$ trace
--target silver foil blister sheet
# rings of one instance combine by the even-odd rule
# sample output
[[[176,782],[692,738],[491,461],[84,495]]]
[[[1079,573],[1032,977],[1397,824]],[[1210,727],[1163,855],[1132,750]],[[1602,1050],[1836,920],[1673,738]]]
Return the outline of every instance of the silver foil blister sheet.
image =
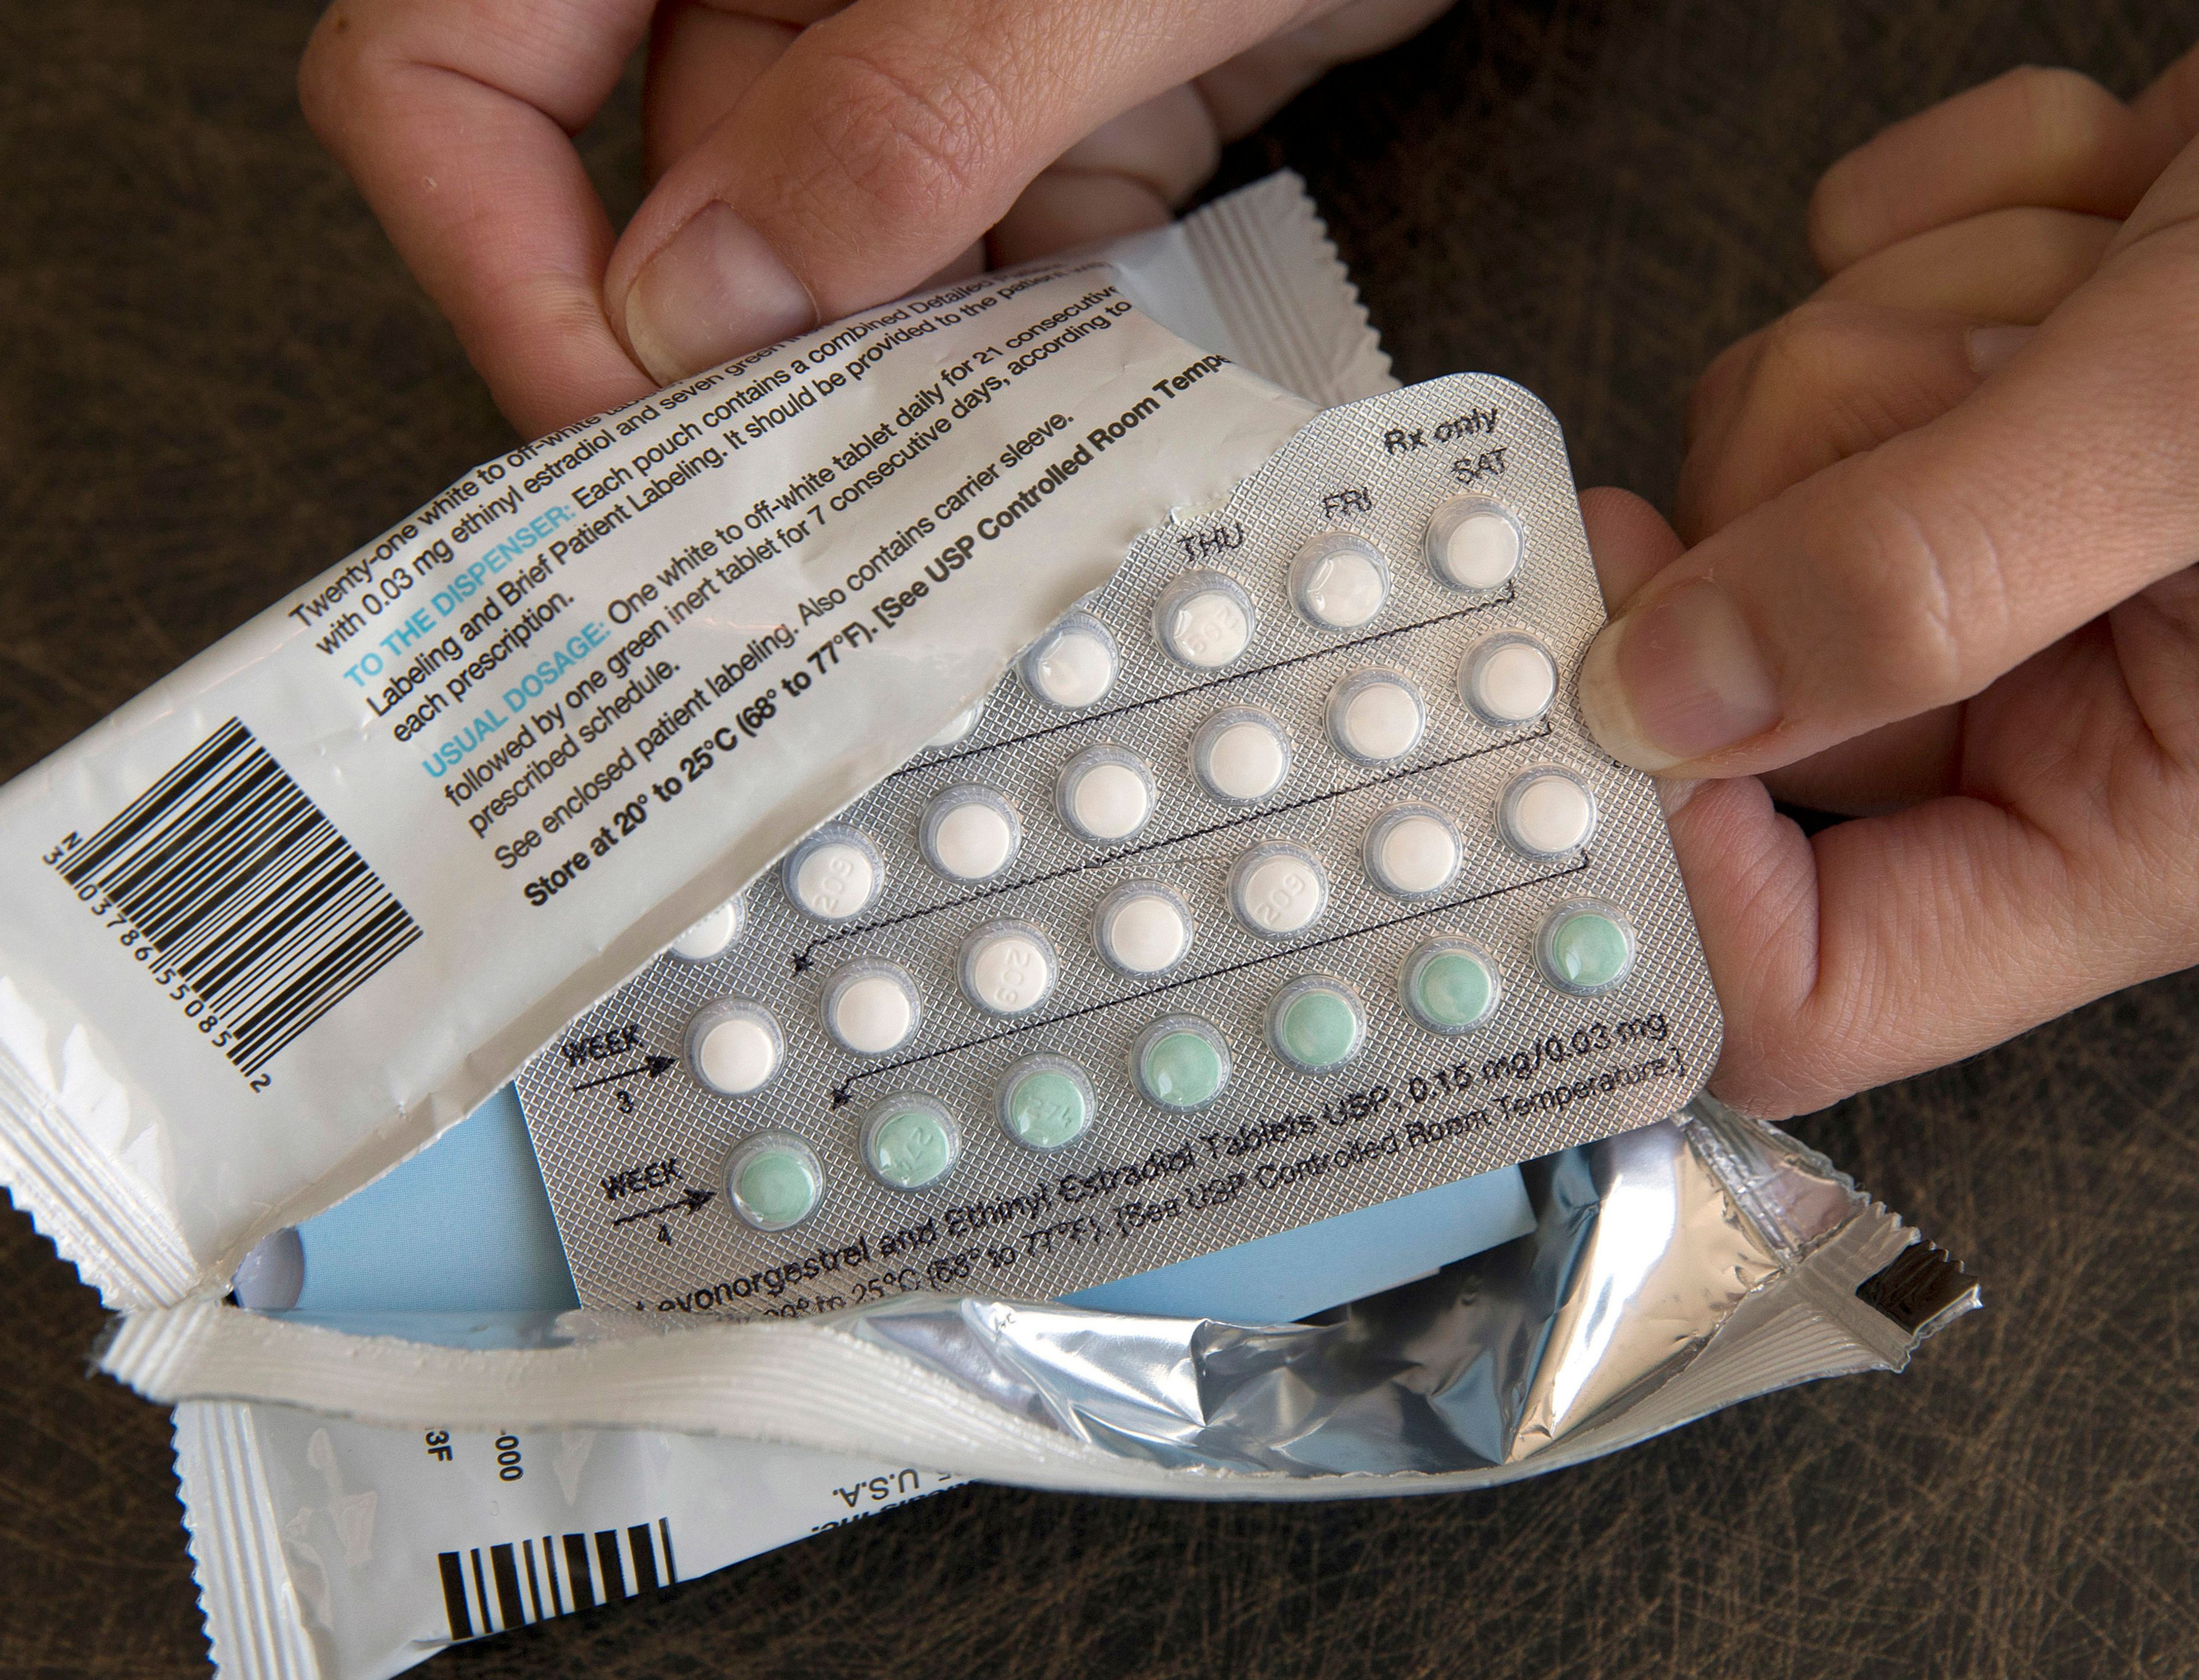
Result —
[[[1123,657],[1111,692],[1081,713],[1055,711],[1006,676],[965,740],[922,755],[844,812],[885,861],[884,891],[858,922],[829,927],[792,905],[775,870],[748,889],[743,936],[715,962],[662,960],[575,1023],[565,1041],[598,1041],[599,1054],[578,1061],[555,1045],[525,1068],[517,1084],[577,1287],[586,1305],[797,1315],[930,1291],[1045,1299],[1648,1123],[1692,1097],[1717,1058],[1722,1023],[1651,783],[1597,750],[1574,706],[1571,676],[1604,615],[1559,428],[1531,395],[1503,380],[1458,375],[1324,412],[1219,510],[1185,513],[1138,540],[1113,580],[1085,605],[1110,628]],[[1633,919],[1640,954],[1627,982],[1607,996],[1574,998],[1543,982],[1532,955],[1536,928],[1555,903],[1582,895],[1611,901]],[[1003,1020],[975,1009],[958,989],[955,952],[971,927],[999,917],[1045,928],[1063,959],[1058,987],[1035,1018]],[[965,782],[995,789],[1020,815],[1022,849],[1000,883],[973,889],[934,873],[916,849],[924,808],[941,789]],[[886,1190],[860,1164],[857,1132],[872,1101],[899,1089],[927,1092],[958,1117],[963,1155],[943,1184],[916,1193]],[[744,1137],[769,1129],[805,1138],[826,1175],[823,1205],[803,1225],[773,1236],[744,1225],[720,1194],[726,1156]],[[1213,674],[1187,670],[1158,649],[1151,627],[1155,598],[1191,567],[1223,571],[1251,596],[1257,623],[1247,653]],[[1008,1140],[993,1120],[995,1082],[1007,1064],[1041,1050],[1075,1059],[1095,1087],[1100,1120],[1076,1144],[1041,1156]],[[1298,613],[1287,592],[1289,562],[1306,540],[1333,528],[1367,536],[1387,556],[1392,586],[1383,612],[1358,631],[1323,631]],[[1270,799],[1245,808],[1218,805],[1193,779],[1188,742],[1215,710],[1259,705],[1282,719],[1293,741],[1292,771]],[[1413,948],[1433,934],[1466,935],[1494,956],[1505,990],[1491,1019],[1456,1039],[1429,1034],[1403,1010],[1397,975]],[[1231,1044],[1234,1072],[1221,1099],[1197,1114],[1168,1114],[1137,1094],[1125,1059],[1131,1040],[1162,1014],[1204,1017]],[[1276,989],[1307,972],[1349,981],[1368,1006],[1364,1049],[1338,1072],[1309,1077],[1267,1047],[1263,1018]],[[785,1038],[784,1071],[755,1095],[726,1099],[700,1087],[679,1058],[689,1019],[728,995],[763,1002]],[[1188,903],[1196,931],[1187,960],[1158,980],[1121,976],[1093,951],[1092,914],[1107,891],[1132,878],[1164,882]],[[1326,915],[1293,938],[1262,938],[1240,925],[1226,901],[1228,868],[1249,845],[1295,840],[1322,859],[1332,894]],[[1525,556],[1509,586],[1461,595],[1434,577],[1420,551],[1430,510],[1465,491],[1500,501],[1525,529]],[[1338,681],[1370,666],[1407,672],[1426,703],[1427,727],[1414,752],[1394,766],[1360,765],[1330,744],[1322,707]],[[1113,848],[1078,839],[1054,811],[1056,774],[1076,751],[1105,743],[1152,766],[1158,800],[1147,828]],[[1550,648],[1561,674],[1557,701],[1536,725],[1495,730],[1467,709],[1455,687],[1461,655],[1484,635],[1523,629]],[[1432,900],[1399,901],[1368,881],[1359,852],[1368,823],[1402,800],[1445,810],[1465,842],[1458,878]],[[924,1005],[917,1036],[895,1053],[868,1059],[843,1051],[820,1024],[823,989],[846,963],[895,962],[915,978]],[[1530,860],[1500,840],[1494,819],[1505,785],[1543,764],[1570,769],[1594,791],[1598,826],[1584,849]]]

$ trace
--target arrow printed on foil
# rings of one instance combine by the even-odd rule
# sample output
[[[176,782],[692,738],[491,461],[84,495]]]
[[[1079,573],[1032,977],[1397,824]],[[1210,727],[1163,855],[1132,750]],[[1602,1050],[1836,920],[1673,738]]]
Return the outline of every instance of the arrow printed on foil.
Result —
[[[715,1199],[715,1192],[691,1187],[680,1197],[659,1206],[637,1210],[614,1219],[611,1222],[615,1226],[656,1216],[683,1209],[690,1215]]]

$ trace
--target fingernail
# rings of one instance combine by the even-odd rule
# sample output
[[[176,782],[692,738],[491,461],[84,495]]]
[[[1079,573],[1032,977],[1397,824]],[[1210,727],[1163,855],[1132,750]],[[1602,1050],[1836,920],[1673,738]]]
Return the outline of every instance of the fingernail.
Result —
[[[1589,727],[1601,744],[1618,760],[1656,773],[1747,740],[1775,725],[1780,715],[1776,684],[1737,607],[1722,588],[1707,580],[1696,580],[1667,592],[1612,622],[1593,642],[1579,671],[1578,697]]]
[[[1667,820],[1677,816],[1690,802],[1704,783],[1702,779],[1658,779],[1653,785]]]
[[[808,330],[817,322],[817,310],[808,292],[763,237],[726,204],[714,201],[692,215],[641,270],[628,290],[624,317],[628,342],[649,374],[662,384],[689,376]]]
[[[2032,337],[2038,329],[2029,325],[1981,325],[1970,328],[1966,337],[1966,356],[1972,370],[1981,376],[1989,376],[2006,364]]]

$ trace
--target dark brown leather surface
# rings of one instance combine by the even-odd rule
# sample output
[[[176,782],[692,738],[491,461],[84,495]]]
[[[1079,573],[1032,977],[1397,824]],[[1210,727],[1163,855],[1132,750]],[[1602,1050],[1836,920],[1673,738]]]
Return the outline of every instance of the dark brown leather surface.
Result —
[[[565,1675],[1473,1676],[1844,1680],[1848,1677],[2173,1675],[2199,1671],[2199,974],[2114,998],[1962,1067],[1857,1100],[1799,1129],[1973,1267],[1991,1308],[1926,1349],[1908,1376],[1855,1379],[1761,1400],[1610,1461],[1490,1495],[1274,1511],[959,1490],[638,1603],[448,1654],[429,1673]],[[0,774],[18,771],[493,451],[507,435],[448,336],[295,114],[292,67],[313,8],[291,0],[0,0]],[[1582,477],[1670,496],[1685,389],[1710,353],[1807,289],[1800,207],[1821,166],[1888,119],[2021,61],[2074,62],[2127,93],[2199,34],[2199,1],[1554,0],[1542,7],[1471,0],[1421,44],[1333,79],[1229,157],[1230,180],[1289,163],[1309,176],[1406,378],[1478,367],[1520,378],[1567,423]],[[194,1675],[205,1662],[160,1413],[85,1372],[101,1312],[19,1215],[0,1215],[0,1674]],[[587,143],[616,205],[637,195],[634,124],[622,112]]]

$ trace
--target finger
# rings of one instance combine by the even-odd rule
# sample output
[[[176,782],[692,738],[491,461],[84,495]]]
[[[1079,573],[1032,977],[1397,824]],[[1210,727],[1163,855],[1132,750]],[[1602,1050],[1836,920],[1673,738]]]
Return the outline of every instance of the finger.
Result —
[[[2129,213],[2167,160],[2153,127],[2092,80],[2074,71],[2026,67],[1957,96],[1888,128],[1831,166],[1811,200],[1809,222],[1811,247],[1828,275],[1915,234],[1998,209],[2031,205],[2120,219]]]
[[[2033,324],[2043,318],[2095,271],[2119,226],[2103,219],[2037,209],[1992,213],[1915,236],[1853,265],[1821,286],[1813,301],[1834,300],[1971,316],[1982,322]],[[1688,447],[1724,448],[1770,330],[1762,330],[1735,342],[1712,361],[1689,395],[1683,431]]]
[[[2199,47],[2195,47],[2167,69],[2132,104],[2135,113],[2148,129],[2153,145],[2165,160],[2199,133]]]
[[[2091,276],[2120,230],[2120,223],[2103,217],[2027,207],[1991,212],[1916,235],[1863,258],[1829,278],[1817,297],[1968,316],[1979,320],[2036,324]]]
[[[1754,773],[1823,751],[1836,742],[1970,696],[2038,650],[2199,554],[2199,500],[2190,493],[2199,446],[2188,424],[2190,388],[2199,370],[2186,253],[2172,239],[2131,247],[2110,261],[1969,399],[1931,423],[1822,470],[1732,522],[1659,575],[1593,644],[1579,679],[1583,709],[1607,750],[1647,770],[1687,774]]]
[[[1211,174],[1219,157],[1220,137],[1204,102],[1189,85],[1179,85],[1105,124],[1074,145],[1031,181],[988,236],[993,258],[1004,266],[1082,244],[1166,224],[1174,208]]]
[[[2059,644],[1974,709],[1982,734],[1961,792],[1891,815],[1840,825],[1808,837],[1777,816],[1755,779],[1698,783],[1667,808],[1674,846],[1726,1018],[1725,1050],[1712,1088],[1751,1111],[1775,1115],[1817,1106],[1852,1091],[1959,1059],[2108,992],[2189,964],[2199,954],[2199,873],[2190,843],[2199,811],[2199,575],[2188,569],[2144,592],[2103,623]]]
[[[1634,493],[1612,487],[1595,487],[1582,493],[1580,501],[1583,521],[1607,612],[1616,612],[1642,586],[1683,552],[1684,545],[1652,505]]]
[[[1068,0],[865,0],[807,29],[720,122],[661,179],[621,238],[605,281],[610,311],[639,361],[661,380],[678,376],[909,289],[999,219],[1038,171],[1100,124],[1239,52],[1291,15],[1291,0],[1222,0],[1185,12],[1166,0],[1123,0],[1105,8]]]
[[[522,434],[537,435],[644,394],[651,386],[625,353],[604,316],[599,282],[614,243],[609,222],[569,137],[592,117],[648,24],[647,0],[540,8],[506,0],[435,5],[421,0],[347,0],[321,20],[300,66],[300,97],[310,125],[357,183],[405,260],[447,318],[502,409]]]
[[[728,114],[755,82],[781,56],[799,32],[799,25],[708,3],[706,0],[678,0],[660,7],[651,31],[643,101],[644,177],[653,184]]]
[[[1819,470],[1939,417],[1971,394],[1980,382],[1969,352],[1972,324],[1957,318],[1849,302],[1814,302],[1793,312],[1763,334],[1741,382],[1726,383],[1718,398],[1730,411],[1703,418],[1701,443],[1691,448],[1682,466],[1675,522],[1690,540],[1700,540]]]
[[[1668,827],[1724,1017],[1724,1044],[1712,1090],[1747,1111],[1774,1118],[1819,1108],[1852,1093],[1961,1059],[2109,988],[2085,974],[2086,942],[2053,922],[2052,849],[2017,818],[1976,799],[1943,798],[1899,814],[1837,825],[1810,837],[1776,811],[1762,781],[1745,779],[1696,782],[1668,803]]]
[[[1892,725],[1765,777],[1775,796],[1809,808],[1846,815],[1877,814],[1950,791],[1959,758],[1961,708],[1948,708]],[[1583,521],[1607,611],[1616,612],[1642,586],[1685,551],[1680,538],[1649,502],[1622,488],[1596,487],[1581,493]]]

